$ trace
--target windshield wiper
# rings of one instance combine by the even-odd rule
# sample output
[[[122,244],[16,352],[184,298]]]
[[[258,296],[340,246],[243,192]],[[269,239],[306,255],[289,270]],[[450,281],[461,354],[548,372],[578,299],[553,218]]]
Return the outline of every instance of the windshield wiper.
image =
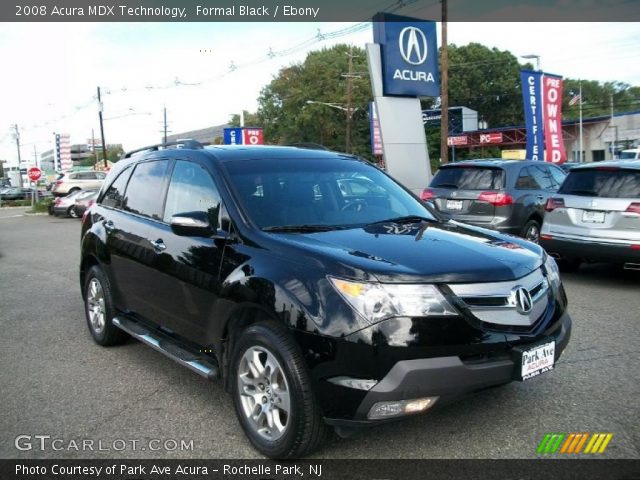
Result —
[[[311,232],[323,232],[342,229],[346,227],[339,226],[335,225],[286,225],[282,226],[269,226],[262,228],[262,231],[271,232],[281,232],[285,233],[290,232],[298,232],[302,233]]]
[[[389,223],[403,224],[425,222],[438,222],[435,219],[417,215],[409,215],[405,216],[402,216],[383,220],[374,222],[366,225],[368,226]]]

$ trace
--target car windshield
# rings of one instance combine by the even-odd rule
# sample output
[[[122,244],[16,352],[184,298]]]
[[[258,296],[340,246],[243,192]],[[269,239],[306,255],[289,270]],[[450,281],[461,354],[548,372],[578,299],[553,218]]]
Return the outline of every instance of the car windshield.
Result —
[[[318,231],[361,226],[366,224],[405,217],[412,217],[436,220],[426,207],[378,169],[359,161],[330,158],[273,158],[269,159],[236,160],[224,163],[234,191],[244,211],[253,223],[262,229],[295,231],[296,226],[301,231]]]
[[[636,170],[628,170],[613,168],[600,167],[593,169],[577,169],[571,170],[558,193],[564,194],[599,197],[618,198],[640,198],[640,171]]]
[[[446,188],[474,190],[495,190],[504,188],[505,180],[504,170],[496,168],[469,166],[461,166],[441,168],[436,174],[431,182],[430,187],[435,188]]]

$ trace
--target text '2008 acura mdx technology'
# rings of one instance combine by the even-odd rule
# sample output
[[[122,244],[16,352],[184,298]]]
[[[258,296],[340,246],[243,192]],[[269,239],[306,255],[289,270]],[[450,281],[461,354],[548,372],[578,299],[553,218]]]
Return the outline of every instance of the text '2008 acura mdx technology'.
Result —
[[[332,152],[285,147],[204,147],[191,140],[177,145],[158,145],[130,153],[114,166],[97,200],[83,217],[80,276],[89,329],[97,344],[115,345],[133,336],[208,379],[219,378],[232,397],[240,424],[253,445],[264,455],[277,458],[300,457],[319,447],[331,426],[342,433],[427,411],[463,394],[516,380],[527,380],[552,369],[569,341],[571,325],[566,298],[555,261],[534,243],[443,218],[380,170],[357,158]]]

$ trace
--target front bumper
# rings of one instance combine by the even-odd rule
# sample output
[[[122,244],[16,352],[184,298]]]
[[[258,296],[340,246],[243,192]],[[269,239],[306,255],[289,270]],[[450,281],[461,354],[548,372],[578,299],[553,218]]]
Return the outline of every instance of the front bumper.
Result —
[[[617,263],[640,263],[640,250],[636,249],[632,249],[630,244],[616,244],[593,241],[560,238],[555,236],[550,239],[545,239],[541,237],[540,244],[550,255],[563,259],[576,259],[592,261],[597,261]]]
[[[443,405],[472,392],[511,382],[516,377],[519,367],[514,361],[514,348],[522,349],[542,343],[546,339],[555,340],[555,361],[557,362],[568,343],[571,333],[571,318],[566,310],[560,319],[551,330],[527,342],[520,340],[512,344],[503,354],[490,357],[480,361],[463,361],[459,356],[450,356],[421,359],[403,360],[396,363],[386,376],[367,392],[359,406],[353,419],[324,419],[330,425],[350,427],[378,424],[389,420],[368,420],[367,415],[376,402],[405,400],[429,397],[439,397],[436,406]],[[390,420],[400,419],[406,417],[396,417]]]

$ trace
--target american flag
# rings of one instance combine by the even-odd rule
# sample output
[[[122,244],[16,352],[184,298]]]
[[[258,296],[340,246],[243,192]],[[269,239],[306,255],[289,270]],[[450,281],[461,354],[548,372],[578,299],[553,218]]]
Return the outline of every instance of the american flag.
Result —
[[[571,106],[575,105],[577,102],[581,100],[581,94],[576,94],[569,100],[568,105]]]

